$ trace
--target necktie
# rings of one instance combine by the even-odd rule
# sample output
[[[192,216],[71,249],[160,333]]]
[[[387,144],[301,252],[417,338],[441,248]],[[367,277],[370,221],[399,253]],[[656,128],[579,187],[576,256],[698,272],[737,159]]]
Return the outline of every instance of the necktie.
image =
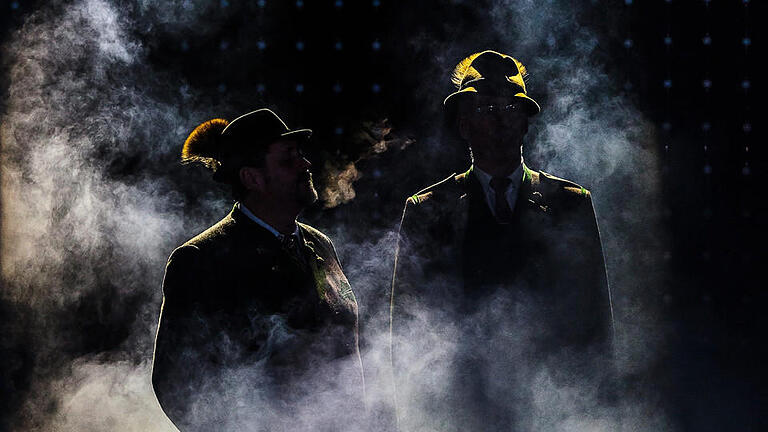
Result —
[[[493,190],[495,194],[495,215],[498,222],[505,224],[510,222],[512,218],[512,211],[506,197],[506,191],[512,181],[506,177],[493,177],[490,181],[490,186]]]

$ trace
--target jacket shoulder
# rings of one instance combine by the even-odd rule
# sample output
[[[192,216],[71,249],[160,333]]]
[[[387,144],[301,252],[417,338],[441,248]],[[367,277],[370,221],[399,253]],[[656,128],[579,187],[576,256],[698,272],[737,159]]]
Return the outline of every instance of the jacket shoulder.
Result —
[[[192,238],[185,242],[181,247],[188,246],[193,246],[199,249],[207,249],[220,242],[227,237],[234,226],[234,221],[231,215],[226,215],[223,219]]]
[[[417,192],[406,199],[406,207],[419,206],[431,201],[442,201],[446,199],[457,198],[464,193],[463,186],[466,179],[467,173],[457,174],[454,173],[440,181]]]
[[[569,180],[558,177],[540,170],[539,172],[534,172],[534,176],[537,176],[540,190],[547,195],[554,197],[568,200],[579,201],[587,200],[591,198],[591,194],[589,190],[578,184]]]
[[[185,243],[172,251],[167,261],[162,286],[163,293],[166,298],[170,295],[174,297],[181,296],[192,296],[196,286],[193,282],[195,279],[199,279],[201,267],[200,249],[193,244]]]

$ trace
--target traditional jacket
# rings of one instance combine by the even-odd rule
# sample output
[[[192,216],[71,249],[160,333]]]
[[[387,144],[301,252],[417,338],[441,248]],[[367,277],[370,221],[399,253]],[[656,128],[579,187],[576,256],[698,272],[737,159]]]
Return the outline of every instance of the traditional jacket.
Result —
[[[284,248],[277,237],[235,208],[221,221],[173,251],[168,261],[163,286],[164,298],[156,341],[153,368],[153,385],[160,404],[180,430],[226,430],[244,427],[248,430],[294,430],[310,420],[301,417],[308,411],[317,416],[314,430],[343,430],[334,420],[346,425],[349,419],[362,415],[363,384],[362,369],[358,347],[357,303],[330,240],[318,230],[300,223],[301,240],[297,251]]]
[[[392,283],[391,312],[392,350],[399,420],[403,430],[527,430],[535,408],[535,395],[531,395],[531,380],[544,368],[553,373],[566,362],[570,371],[597,367],[608,355],[612,325],[610,298],[601,244],[589,191],[576,184],[524,166],[524,177],[510,224],[498,224],[486,202],[483,191],[471,168],[463,174],[454,174],[408,198],[403,215]],[[593,354],[602,360],[595,364]]]

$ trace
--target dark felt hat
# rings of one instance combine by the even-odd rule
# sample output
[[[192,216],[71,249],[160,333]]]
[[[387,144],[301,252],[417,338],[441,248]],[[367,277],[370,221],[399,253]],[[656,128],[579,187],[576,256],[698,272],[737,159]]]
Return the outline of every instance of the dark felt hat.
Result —
[[[281,139],[291,139],[302,141],[310,137],[313,132],[309,129],[300,129],[292,130],[271,109],[263,108],[240,116],[230,122],[221,133],[230,152],[237,153],[244,150],[249,152],[253,147],[267,145]]]
[[[240,167],[247,165],[253,156],[267,151],[269,144],[281,140],[289,139],[301,142],[305,141],[313,134],[311,129],[290,129],[280,117],[270,109],[263,108],[242,115],[231,121],[221,133],[223,155],[221,168],[214,173],[214,179],[218,181],[231,182]]]
[[[240,168],[251,163],[266,152],[270,144],[277,141],[288,139],[301,142],[307,140],[313,132],[309,129],[291,129],[272,111],[265,108],[242,115],[230,122],[224,119],[213,119],[205,122],[196,127],[186,140],[182,149],[182,163],[199,162],[214,171],[214,180],[227,183],[234,181]]]
[[[523,64],[513,57],[491,50],[488,50],[473,54],[461,61],[454,70],[452,79],[458,90],[447,96],[444,101],[445,108],[451,113],[455,113],[457,102],[469,96],[477,94],[483,94],[495,96],[507,96],[521,99],[525,105],[527,114],[532,116],[540,112],[540,107],[537,102],[528,96],[526,86],[527,71]]]

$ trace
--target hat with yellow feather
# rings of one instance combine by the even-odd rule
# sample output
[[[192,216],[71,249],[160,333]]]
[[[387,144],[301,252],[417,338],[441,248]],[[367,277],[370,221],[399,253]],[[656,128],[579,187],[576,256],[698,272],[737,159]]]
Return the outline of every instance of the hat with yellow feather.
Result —
[[[524,103],[528,116],[532,116],[540,112],[540,107],[537,102],[528,96],[526,84],[529,75],[524,65],[519,61],[511,56],[490,50],[472,54],[461,61],[454,69],[452,76],[452,81],[458,90],[445,97],[444,106],[449,113],[455,114],[457,102],[473,95],[482,94],[494,96],[508,96],[512,98],[519,98]]]

